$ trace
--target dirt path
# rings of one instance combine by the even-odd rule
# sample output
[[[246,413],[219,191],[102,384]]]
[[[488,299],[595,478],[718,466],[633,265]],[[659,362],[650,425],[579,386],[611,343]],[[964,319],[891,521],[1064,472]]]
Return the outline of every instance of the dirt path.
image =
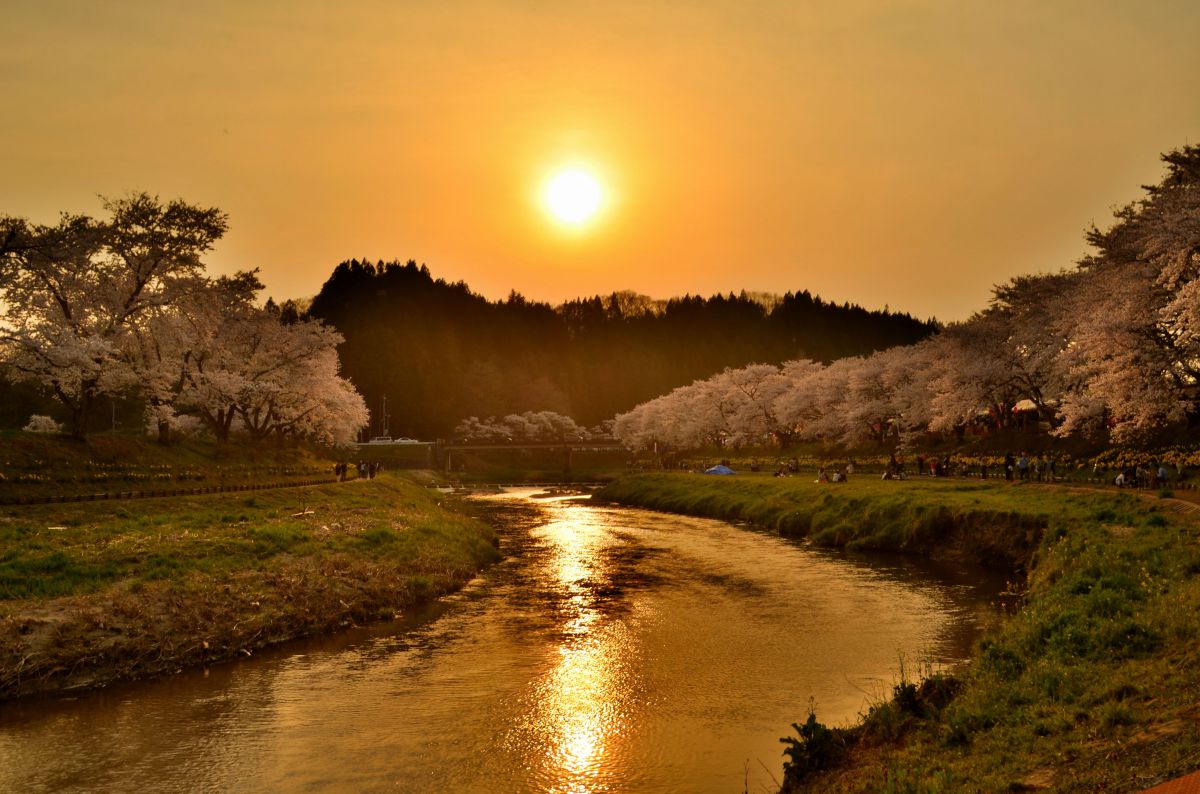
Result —
[[[1068,492],[1085,494],[1099,492],[1106,492],[1129,493],[1144,500],[1165,505],[1177,513],[1188,515],[1200,513],[1200,492],[1188,491],[1177,493],[1170,497],[1161,497],[1154,493],[1144,490],[1121,489],[1110,486],[1084,486],[1061,483],[1047,484]]]

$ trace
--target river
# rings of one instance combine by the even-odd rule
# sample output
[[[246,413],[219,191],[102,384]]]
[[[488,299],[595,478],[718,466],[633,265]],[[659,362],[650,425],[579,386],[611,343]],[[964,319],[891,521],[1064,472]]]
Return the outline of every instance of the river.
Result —
[[[811,699],[822,722],[844,725],[889,692],[900,666],[948,665],[964,659],[983,625],[998,619],[994,601],[1003,580],[970,567],[941,567],[893,558],[848,558],[728,523],[605,506],[518,490],[481,498],[477,505],[500,523],[504,559],[463,591],[393,623],[285,645],[249,659],[156,681],[122,685],[78,698],[39,699],[0,706],[0,790],[16,792],[213,791],[559,792],[771,792],[782,775],[781,737],[806,716]]]

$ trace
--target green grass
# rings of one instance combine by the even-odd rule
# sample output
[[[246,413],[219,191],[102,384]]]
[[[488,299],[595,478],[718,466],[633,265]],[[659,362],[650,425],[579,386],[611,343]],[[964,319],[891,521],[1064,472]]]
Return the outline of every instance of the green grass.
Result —
[[[99,562],[78,559],[59,549],[50,550],[39,549],[27,554],[7,552],[0,557],[0,594],[23,597],[53,597],[97,589],[117,578],[117,566],[111,562]]]
[[[440,553],[440,544],[457,543],[464,559],[479,564],[487,559],[473,539],[481,533],[477,525],[440,507],[440,495],[410,484],[398,477],[385,476],[369,482],[357,482],[306,489],[258,492],[252,500],[236,493],[122,502],[106,502],[0,508],[0,601],[51,595],[84,594],[126,580],[167,578],[197,572],[210,575],[265,568],[283,556],[327,557],[341,554],[355,556],[370,555],[374,561],[407,561]],[[345,512],[352,524],[337,520]]]
[[[600,493],[619,502],[759,523],[833,545],[870,547],[936,555],[951,546],[980,560],[989,550],[1028,560],[1024,606],[978,645],[972,662],[957,674],[956,695],[946,704],[914,712],[895,700],[870,707],[859,727],[842,726],[831,736],[804,722],[787,746],[796,771],[790,771],[784,788],[799,791],[1000,791],[1048,787],[1056,791],[1137,791],[1200,766],[1200,572],[1200,529],[1189,515],[1178,513],[1156,497],[1022,485],[927,480],[898,482],[858,479],[844,485],[745,477],[719,478],[694,475],[640,475],[617,481]],[[836,763],[812,761],[837,755]],[[1003,537],[1022,539],[1005,547]]]
[[[1044,530],[1064,520],[1062,493],[1045,488],[947,480],[884,481],[859,476],[844,484],[816,483],[806,478],[745,477],[716,477],[682,474],[639,474],[622,478],[602,488],[596,496],[620,503],[734,521],[745,521],[776,530],[785,535],[806,537],[818,545],[856,550],[877,550],[935,554],[953,549],[987,563],[1023,567]],[[1111,497],[1100,493],[1094,497],[1105,505]]]
[[[498,557],[494,530],[444,504],[445,497],[399,475],[385,474],[373,480],[297,489],[153,499],[0,508],[0,697],[67,686],[89,686],[111,678],[132,677],[228,656],[279,639],[338,628],[349,622],[374,619],[457,588]]]

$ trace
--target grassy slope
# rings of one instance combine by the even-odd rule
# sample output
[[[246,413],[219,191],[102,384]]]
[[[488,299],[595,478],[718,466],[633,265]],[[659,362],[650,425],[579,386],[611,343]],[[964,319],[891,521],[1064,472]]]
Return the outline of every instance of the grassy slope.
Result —
[[[805,477],[777,478],[766,476],[711,477],[669,474],[643,474],[623,478],[600,490],[597,497],[657,509],[752,523],[792,536],[807,537],[820,546],[911,552],[934,556],[965,555],[986,563],[1021,568],[1027,563],[1052,515],[1061,511],[1061,494],[1044,489],[1026,488],[1016,500],[1012,490],[974,481],[884,481],[859,476],[844,484],[816,483]]]
[[[164,447],[149,438],[116,434],[96,434],[81,442],[54,435],[6,431],[0,432],[0,501],[110,492],[195,489],[221,485],[280,483],[299,480],[332,479],[333,460],[321,452],[288,445],[218,444],[194,439]]]
[[[119,502],[13,507],[0,510],[0,697],[67,688],[100,685],[114,679],[141,676],[249,652],[267,643],[382,617],[460,586],[498,555],[491,529],[441,506],[442,495],[386,473],[378,479],[310,488]]]
[[[1051,788],[1057,791],[1135,791],[1200,765],[1200,535],[1195,522],[1155,503],[1120,493],[1074,493],[1056,488],[996,483],[855,480],[843,486],[795,480],[640,474],[604,488],[601,495],[624,503],[760,523],[807,536],[819,544],[886,548],[931,553],[944,544],[971,550],[971,535],[983,535],[978,548],[998,548],[991,521],[1013,536],[1034,536],[1025,605],[1009,623],[981,643],[973,663],[961,675],[962,690],[946,706],[906,707],[899,701],[877,705],[857,730],[807,733],[823,746],[800,744],[800,758],[811,749],[818,768],[842,753],[825,753],[825,746],[847,747],[842,764],[805,778],[792,773],[786,783],[796,791],[995,791]]]

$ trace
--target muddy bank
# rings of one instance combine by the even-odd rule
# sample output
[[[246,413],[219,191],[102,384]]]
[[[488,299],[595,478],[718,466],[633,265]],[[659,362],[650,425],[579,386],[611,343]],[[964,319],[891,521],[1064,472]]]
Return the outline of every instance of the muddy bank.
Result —
[[[216,663],[294,638],[338,630],[369,621],[392,618],[404,610],[458,588],[476,574],[470,568],[416,579],[387,566],[359,559],[317,561],[297,559],[270,573],[244,572],[222,580],[194,577],[182,582],[123,588],[100,595],[65,598],[7,610],[0,622],[0,700],[40,693],[97,688],[113,682],[171,673],[190,666]]]

